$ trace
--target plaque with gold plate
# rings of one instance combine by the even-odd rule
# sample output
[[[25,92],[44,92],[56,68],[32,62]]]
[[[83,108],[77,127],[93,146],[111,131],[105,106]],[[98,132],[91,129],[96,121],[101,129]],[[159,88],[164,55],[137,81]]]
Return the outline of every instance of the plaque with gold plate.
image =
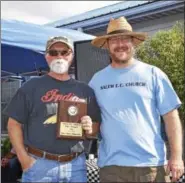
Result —
[[[64,100],[60,100],[58,104],[57,117],[57,138],[72,139],[85,139],[85,136],[84,131],[82,128],[81,121],[81,117],[87,115],[87,103],[85,102],[74,101]]]

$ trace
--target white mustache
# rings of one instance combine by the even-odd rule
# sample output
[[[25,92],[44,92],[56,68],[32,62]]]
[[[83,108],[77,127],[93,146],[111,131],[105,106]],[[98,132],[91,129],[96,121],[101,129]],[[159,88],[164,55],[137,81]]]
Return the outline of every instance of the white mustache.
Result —
[[[69,68],[69,64],[68,61],[67,61],[63,59],[57,59],[53,60],[49,66],[50,66],[50,68],[53,72],[61,74],[67,72],[68,68]]]
[[[55,63],[59,63],[60,64],[66,62],[66,61],[62,59],[59,59],[55,61]]]

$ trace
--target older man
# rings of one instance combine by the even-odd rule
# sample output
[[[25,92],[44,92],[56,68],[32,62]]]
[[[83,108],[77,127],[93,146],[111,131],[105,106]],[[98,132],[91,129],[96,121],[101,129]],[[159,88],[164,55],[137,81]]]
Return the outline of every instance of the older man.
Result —
[[[171,170],[173,181],[177,180],[183,172],[184,168],[182,158],[182,133],[181,124],[177,109],[181,103],[168,78],[163,71],[156,67],[142,62],[134,58],[135,51],[135,47],[145,40],[147,36],[145,33],[133,32],[131,25],[127,21],[123,16],[117,19],[111,19],[108,26],[106,35],[95,38],[91,43],[96,47],[108,49],[111,59],[111,64],[95,74],[89,84],[94,90],[102,113],[101,134],[102,137],[99,148],[99,158],[98,163],[100,167],[100,181],[105,182],[170,182],[169,172]],[[160,115],[164,119],[166,131],[170,146],[170,158],[167,162],[166,155],[166,147],[161,135],[161,126]]]
[[[5,112],[9,117],[8,124],[8,131],[13,147],[14,147],[23,170],[22,182],[87,182],[85,158],[85,152],[88,148],[90,140],[66,139],[64,138],[60,139],[56,136],[57,130],[56,117],[57,105],[60,100],[67,100],[79,102],[87,102],[87,114],[81,118],[82,127],[86,135],[91,135],[95,133],[92,122],[99,122],[101,119],[93,90],[86,84],[71,78],[68,73],[68,70],[72,62],[74,54],[73,43],[68,38],[62,37],[53,37],[47,41],[45,58],[50,68],[50,72],[42,77],[34,78],[25,83],[17,92],[8,106]]]

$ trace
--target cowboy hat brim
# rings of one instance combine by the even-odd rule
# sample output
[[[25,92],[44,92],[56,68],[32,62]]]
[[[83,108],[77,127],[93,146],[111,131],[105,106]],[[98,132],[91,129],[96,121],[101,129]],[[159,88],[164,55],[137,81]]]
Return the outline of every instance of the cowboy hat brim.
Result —
[[[96,37],[95,39],[91,41],[91,44],[97,47],[102,48],[103,48],[107,49],[108,47],[107,46],[107,42],[106,40],[111,37],[119,36],[124,35],[129,36],[133,38],[133,44],[136,46],[140,44],[141,43],[146,40],[147,36],[147,33],[134,32],[130,32],[128,33],[121,33],[113,34],[107,35],[109,34],[102,36]]]

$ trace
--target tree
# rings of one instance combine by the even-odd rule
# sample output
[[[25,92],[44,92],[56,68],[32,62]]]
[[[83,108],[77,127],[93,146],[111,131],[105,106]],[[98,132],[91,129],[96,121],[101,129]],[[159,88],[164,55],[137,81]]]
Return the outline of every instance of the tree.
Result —
[[[184,115],[185,105],[184,101],[185,97],[184,98],[185,84],[185,80],[184,75],[185,77],[184,64],[184,22],[176,22],[176,23],[171,29],[167,30],[160,31],[155,34],[150,38],[147,40],[136,49],[136,54],[138,58],[139,59],[147,63],[154,65],[158,67],[166,73],[171,81],[173,86],[182,102],[182,105],[179,110],[181,121],[182,119],[182,123],[184,126]]]
[[[1,150],[1,155],[2,157],[9,153],[10,152],[12,147],[9,137],[8,137],[4,139],[1,139],[1,145],[2,143]]]

